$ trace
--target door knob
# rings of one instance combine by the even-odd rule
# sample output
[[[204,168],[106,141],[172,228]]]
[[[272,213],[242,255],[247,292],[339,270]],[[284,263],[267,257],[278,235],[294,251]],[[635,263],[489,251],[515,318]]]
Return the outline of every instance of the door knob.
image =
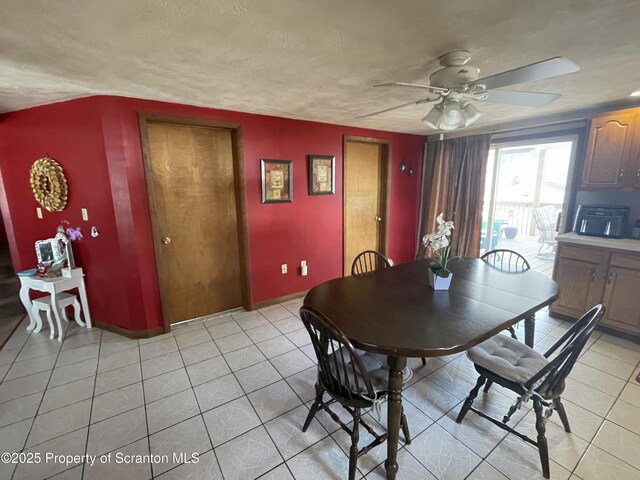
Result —
[[[162,238],[161,242],[163,245],[167,245],[171,243],[171,238],[169,237],[166,237]]]

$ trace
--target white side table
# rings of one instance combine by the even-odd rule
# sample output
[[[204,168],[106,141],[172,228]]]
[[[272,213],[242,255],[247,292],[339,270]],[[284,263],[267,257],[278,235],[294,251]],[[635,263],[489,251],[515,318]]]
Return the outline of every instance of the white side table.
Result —
[[[60,316],[57,295],[62,292],[77,288],[79,293],[81,303],[84,314],[85,322],[79,321],[76,316],[76,322],[81,326],[86,326],[89,330],[92,326],[83,273],[72,278],[62,277],[49,278],[36,276],[19,277],[21,283],[20,298],[30,318],[30,323],[26,330],[30,331],[33,330],[36,332],[40,331],[41,325],[34,316],[32,309],[32,305],[29,295],[29,290],[35,290],[49,293],[51,296],[51,301],[54,306],[53,310],[56,321],[60,326]]]

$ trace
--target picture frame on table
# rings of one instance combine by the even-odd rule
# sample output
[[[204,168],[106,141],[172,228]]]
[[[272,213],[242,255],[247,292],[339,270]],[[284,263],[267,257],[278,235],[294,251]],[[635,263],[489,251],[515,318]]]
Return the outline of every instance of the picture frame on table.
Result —
[[[285,160],[261,159],[261,172],[262,204],[275,203],[292,203],[293,199],[293,168],[292,161]]]
[[[60,248],[60,245],[57,238],[51,238],[43,240],[39,240],[35,242],[35,247],[37,259],[37,263],[49,266],[60,259],[63,254]]]
[[[308,155],[309,173],[309,195],[331,195],[335,194],[335,156],[317,155]]]

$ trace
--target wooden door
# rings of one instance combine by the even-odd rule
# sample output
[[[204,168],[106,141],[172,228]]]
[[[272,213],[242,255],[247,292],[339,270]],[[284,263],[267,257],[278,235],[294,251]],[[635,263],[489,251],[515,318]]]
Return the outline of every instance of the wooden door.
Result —
[[[147,122],[148,142],[148,155],[144,156],[159,279],[165,322],[174,323],[238,307],[242,303],[238,229],[234,180],[233,142],[231,130],[201,126]]]
[[[609,267],[607,279],[607,284],[604,291],[603,302],[606,309],[605,315],[601,320],[603,324],[635,334],[640,334],[640,270],[636,270],[613,267]]]
[[[602,187],[606,188],[619,187],[630,184],[636,172],[628,170],[633,152],[634,131],[636,114],[634,111],[619,111],[592,120],[589,136],[587,152],[585,158],[583,177],[583,187]]]
[[[386,145],[369,142],[347,140],[345,144],[344,167],[344,275],[350,275],[352,262],[359,253],[365,250],[376,250],[386,255],[386,247],[385,243],[387,219],[386,181],[387,151]]]
[[[554,273],[554,280],[558,283],[560,291],[559,298],[555,301],[551,307],[552,311],[556,312],[576,318],[581,316],[591,307],[599,302],[599,294],[602,290],[598,286],[599,282],[598,278],[599,268],[597,264],[566,258],[559,258],[556,264],[556,269]]]

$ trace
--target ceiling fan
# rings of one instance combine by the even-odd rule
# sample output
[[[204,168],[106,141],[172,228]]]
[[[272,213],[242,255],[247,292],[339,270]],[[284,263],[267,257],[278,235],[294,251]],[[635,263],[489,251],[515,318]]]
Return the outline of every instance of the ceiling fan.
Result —
[[[401,82],[393,82],[374,85],[374,87],[404,87],[429,90],[428,96],[423,98],[361,116],[355,118],[364,118],[388,112],[410,105],[438,102],[421,121],[438,130],[451,130],[463,126],[469,126],[484,114],[473,103],[483,101],[512,105],[535,107],[544,107],[560,97],[560,94],[522,91],[498,90],[503,87],[520,83],[544,79],[575,72],[580,70],[579,66],[564,57],[556,57],[479,79],[479,68],[468,65],[471,58],[467,50],[457,50],[438,57],[441,68],[432,74],[429,79],[429,85],[424,85]]]

